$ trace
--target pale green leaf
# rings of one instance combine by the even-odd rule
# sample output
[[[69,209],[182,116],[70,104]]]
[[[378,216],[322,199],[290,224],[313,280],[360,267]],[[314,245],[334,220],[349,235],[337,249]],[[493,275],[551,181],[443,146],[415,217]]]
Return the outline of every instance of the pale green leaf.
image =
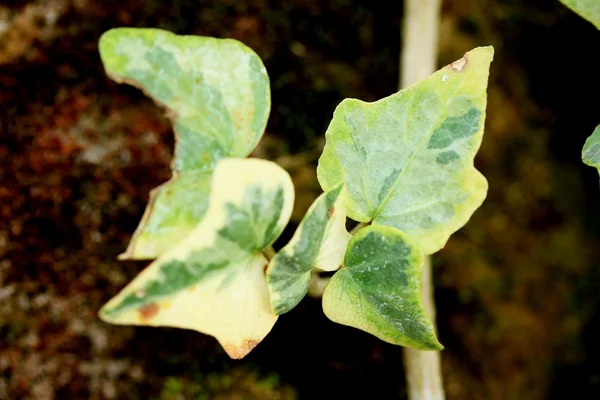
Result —
[[[445,67],[417,84],[379,101],[367,103],[354,99],[346,99],[337,108],[326,134],[326,145],[318,167],[318,179],[324,191],[328,190],[344,182],[347,215],[357,221],[397,227],[406,233],[418,243],[426,254],[434,253],[443,247],[451,234],[463,226],[483,201],[487,192],[487,180],[473,167],[474,158],[482,140],[486,108],[486,92],[490,63],[494,54],[492,47],[481,47],[469,52],[461,59]]]
[[[191,329],[216,337],[232,358],[242,358],[262,340],[271,329],[277,318],[270,310],[269,295],[264,273],[267,266],[262,250],[272,244],[282,232],[288,221],[293,207],[294,189],[289,174],[275,164],[266,160],[230,158],[219,161],[213,174],[212,189],[207,214],[197,226],[178,245],[161,255],[101,310],[101,318],[110,323],[177,327]]]
[[[123,258],[154,258],[173,246],[190,232],[204,214],[210,189],[211,174],[216,162],[224,157],[245,157],[253,150],[264,132],[270,108],[270,97],[268,77],[260,58],[249,48],[236,40],[194,36],[180,36],[158,29],[118,28],[104,33],[99,44],[100,54],[108,75],[117,82],[124,82],[138,87],[168,110],[167,115],[171,118],[176,138],[175,154],[172,165],[173,178],[152,193],[146,212]]]
[[[600,125],[598,125],[591,136],[587,139],[584,145],[582,152],[582,159],[584,163],[590,166],[597,168],[600,175]]]
[[[595,25],[597,29],[600,29],[600,0],[559,0],[564,4],[583,18]]]
[[[340,267],[350,236],[345,227],[346,217],[342,206],[339,202],[342,185],[320,195],[311,206],[304,217],[290,242],[278,252],[269,264],[267,271],[267,279],[273,313],[280,315],[289,311],[298,304],[307,293],[313,268],[325,271],[334,271]]]
[[[337,323],[354,327],[369,333],[389,343],[427,350],[439,350],[443,348],[437,340],[434,330],[421,302],[420,283],[423,261],[423,256],[418,248],[407,236],[396,228],[383,226],[370,226],[360,230],[349,242],[343,266],[330,280],[323,295],[323,309],[327,317]]]

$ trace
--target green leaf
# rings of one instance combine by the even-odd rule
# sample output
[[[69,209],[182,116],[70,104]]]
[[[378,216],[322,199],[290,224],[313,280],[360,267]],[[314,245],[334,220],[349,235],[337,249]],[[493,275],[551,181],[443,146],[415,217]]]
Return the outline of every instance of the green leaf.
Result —
[[[584,163],[590,166],[597,168],[600,175],[600,125],[598,125],[591,136],[587,139],[584,145],[582,152],[582,159]]]
[[[323,297],[323,309],[327,317],[335,322],[360,329],[390,343],[426,350],[439,350],[443,348],[437,340],[431,323],[421,303],[420,284],[423,256],[416,245],[411,242],[407,235],[395,228],[383,226],[371,226],[362,229],[350,240],[343,267],[332,277],[325,290]]]
[[[157,29],[119,28],[108,31],[102,37],[99,44],[101,58],[108,74],[114,81],[127,83],[139,88],[168,110],[167,115],[172,119],[176,140],[175,152],[172,164],[173,178],[153,191],[145,214],[127,250],[121,257],[139,259],[154,258],[171,248],[188,235],[206,212],[212,171],[217,161],[227,157],[245,157],[253,150],[263,134],[270,109],[270,97],[268,77],[260,58],[249,48],[236,40],[193,36],[180,36]]]
[[[327,191],[343,182],[345,186],[346,211],[349,217],[358,221],[397,227],[406,233],[419,244],[426,254],[432,254],[443,247],[451,234],[463,226],[483,201],[487,192],[487,180],[473,167],[473,160],[482,140],[485,117],[487,80],[494,49],[490,47],[481,47],[469,52],[461,59],[445,67],[417,84],[379,101],[367,103],[354,99],[345,99],[337,108],[326,134],[326,145],[318,166],[318,178],[323,190]]]
[[[600,29],[600,1],[596,0],[559,0],[564,4],[583,18],[595,25],[597,29]]]
[[[270,312],[269,294],[264,274],[268,262],[261,251],[272,244],[282,232],[290,217],[294,199],[294,188],[288,173],[272,162],[256,159],[230,159],[218,161],[213,177],[212,191],[206,216],[179,244],[160,256],[115,297],[102,308],[100,317],[110,323],[177,327],[191,329],[216,337],[231,358],[242,358],[264,338],[278,318]]]
[[[346,217],[342,206],[339,202],[342,185],[320,195],[311,206],[304,217],[290,242],[272,259],[267,270],[267,281],[269,289],[272,310],[274,314],[280,315],[289,311],[298,304],[307,293],[311,277],[311,270],[334,271],[340,267],[350,236],[345,227]]]

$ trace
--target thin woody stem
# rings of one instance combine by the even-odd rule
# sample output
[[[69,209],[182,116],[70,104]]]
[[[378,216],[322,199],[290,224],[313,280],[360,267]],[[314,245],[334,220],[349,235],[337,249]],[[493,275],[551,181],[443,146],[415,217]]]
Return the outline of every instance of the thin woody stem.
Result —
[[[405,88],[431,75],[436,69],[439,21],[441,0],[404,0],[403,42],[401,58],[401,79],[400,88]],[[445,396],[442,379],[441,370],[440,353],[435,351],[423,351],[404,348],[404,360],[409,400],[444,400]],[[426,255],[424,264],[421,285],[421,293],[424,307],[435,328],[435,306],[433,294],[434,288],[432,280],[431,257]]]

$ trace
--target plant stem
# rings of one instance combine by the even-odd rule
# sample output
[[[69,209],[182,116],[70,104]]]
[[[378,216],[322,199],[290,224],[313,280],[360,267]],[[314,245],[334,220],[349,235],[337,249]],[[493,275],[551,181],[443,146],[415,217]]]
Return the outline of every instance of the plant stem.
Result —
[[[403,41],[401,59],[400,88],[407,87],[429,76],[436,70],[439,20],[441,0],[404,0]],[[413,400],[444,400],[445,396],[441,373],[440,352],[424,351],[404,348],[404,360],[408,390],[408,399]],[[435,306],[433,294],[434,288],[432,280],[431,261],[430,256],[425,256],[421,286],[421,292],[424,308],[435,327]]]
[[[268,262],[270,262],[273,257],[274,257],[276,253],[273,247],[272,246],[268,246],[268,247],[262,250],[263,255],[264,255]]]
[[[407,348],[404,348],[404,361],[409,400],[444,400],[445,396],[441,373],[440,352],[434,351],[424,351]],[[421,285],[421,293],[424,307],[432,322],[435,328],[435,306],[433,294],[432,272],[431,265],[431,257],[426,255],[423,267],[423,273]]]
[[[404,7],[403,36],[402,48],[400,78],[400,89],[405,88],[426,78],[434,72],[437,68],[438,25],[441,6],[441,0],[404,0]]]
[[[350,235],[354,235],[355,234],[362,228],[368,225],[367,224],[367,223],[360,222],[362,223],[358,223],[349,233]]]
[[[313,298],[322,298],[325,289],[331,277],[321,277],[318,272],[313,270],[311,273],[311,278],[307,294]]]

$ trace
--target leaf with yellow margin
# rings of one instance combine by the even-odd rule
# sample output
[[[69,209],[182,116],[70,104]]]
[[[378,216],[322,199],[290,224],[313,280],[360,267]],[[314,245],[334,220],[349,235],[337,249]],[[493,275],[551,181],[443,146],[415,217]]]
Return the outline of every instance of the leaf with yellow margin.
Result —
[[[270,109],[270,96],[268,75],[260,59],[252,50],[236,40],[194,36],[180,36],[159,29],[117,28],[104,33],[99,42],[100,54],[107,73],[115,81],[128,83],[141,89],[158,103],[166,108],[176,136],[175,152],[172,164],[173,176],[171,180],[153,190],[145,213],[126,251],[120,258],[143,259],[155,258],[174,246],[188,235],[202,218],[207,209],[212,171],[217,161],[227,157],[246,157],[253,150],[263,134]]]
[[[433,327],[421,303],[420,283],[423,263],[423,256],[417,245],[410,240],[407,235],[395,228],[383,226],[370,226],[360,230],[349,242],[343,266],[330,280],[323,295],[323,310],[327,317],[335,322],[361,329],[389,343],[427,350],[439,350],[443,348],[437,340]]]
[[[340,200],[343,184],[323,194],[316,199],[307,212],[289,243],[280,250],[271,261],[267,270],[267,279],[269,290],[272,310],[274,314],[280,315],[289,311],[298,304],[307,293],[311,277],[311,270],[316,269],[323,271],[334,271],[340,268],[350,236],[345,227],[346,217]]]
[[[372,103],[351,99],[343,100],[336,110],[326,133],[326,144],[318,166],[318,179],[325,192],[345,182],[345,205],[348,216],[356,221],[396,227],[404,232],[429,255],[443,247],[451,234],[463,226],[482,203],[487,193],[487,180],[473,167],[474,158],[482,140],[486,109],[486,91],[490,64],[493,56],[493,47],[479,47],[465,54],[463,58],[443,68],[421,82],[388,97]]]
[[[212,191],[206,216],[179,244],[160,256],[114,298],[103,307],[100,313],[101,318],[109,323],[175,327],[191,329],[214,336],[232,358],[242,358],[256,346],[269,332],[278,318],[270,312],[269,296],[265,275],[267,261],[261,252],[275,241],[289,221],[294,201],[294,188],[288,173],[272,162],[256,159],[225,159],[217,162],[212,182]]]

